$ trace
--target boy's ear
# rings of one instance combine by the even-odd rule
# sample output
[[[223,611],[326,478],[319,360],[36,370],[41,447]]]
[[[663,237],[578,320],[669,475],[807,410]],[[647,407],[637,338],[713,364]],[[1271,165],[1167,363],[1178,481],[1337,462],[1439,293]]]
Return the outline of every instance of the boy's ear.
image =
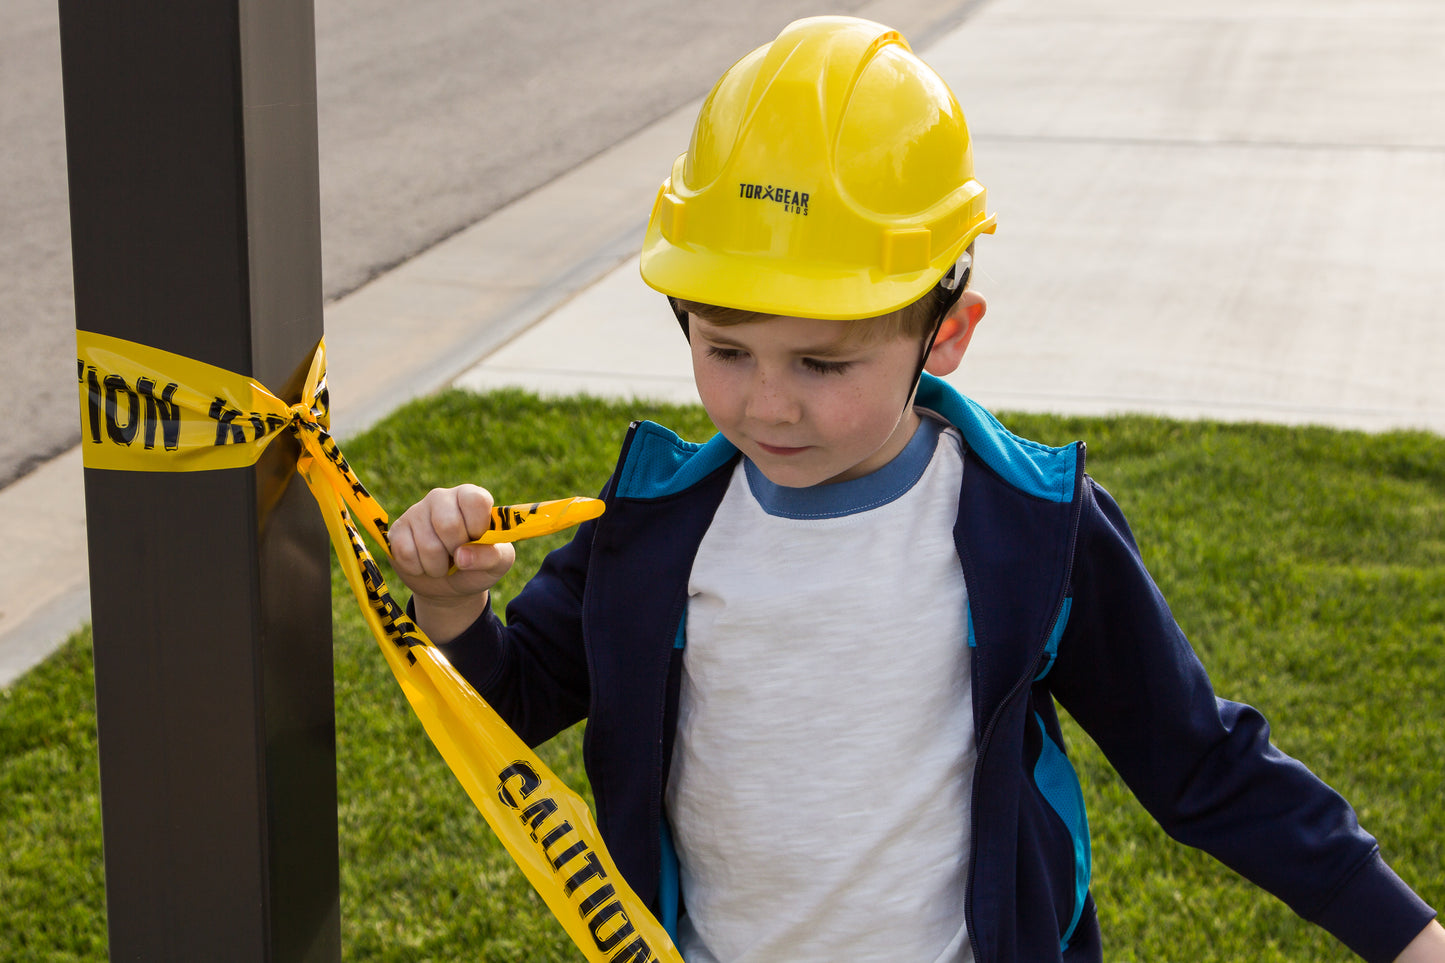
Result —
[[[942,322],[924,367],[931,374],[942,377],[952,373],[959,367],[973,334],[986,312],[986,300],[975,290],[966,290]]]

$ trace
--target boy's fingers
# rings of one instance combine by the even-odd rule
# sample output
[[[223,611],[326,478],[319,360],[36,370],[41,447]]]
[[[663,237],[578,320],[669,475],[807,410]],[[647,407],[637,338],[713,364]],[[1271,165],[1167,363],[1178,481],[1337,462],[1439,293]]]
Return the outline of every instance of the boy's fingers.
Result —
[[[429,519],[423,517],[419,519],[403,517],[389,533],[393,565],[400,574],[413,578],[430,576],[435,578],[439,561],[443,566],[441,574],[445,574],[446,551],[432,530]]]
[[[418,532],[417,547],[423,573],[432,578],[444,578],[451,566],[451,556],[446,543],[435,530]]]
[[[465,525],[462,514],[457,502],[457,493],[455,489],[434,489],[424,500],[432,531],[442,544],[459,544],[466,539]]]
[[[515,546],[510,543],[503,543],[497,546],[497,565],[491,569],[491,573],[498,581],[502,578],[515,562]]]
[[[495,584],[512,566],[515,560],[515,548],[509,543],[502,543],[495,545],[468,545],[458,549],[456,560],[458,570],[469,575],[479,574],[487,576],[491,584]]]
[[[470,572],[486,572],[493,571],[500,567],[504,571],[509,568],[514,557],[514,552],[500,552],[501,545],[484,545],[466,544],[457,549],[454,558],[456,566],[459,570]]]
[[[438,531],[439,526],[444,529],[447,525],[446,516],[447,493],[440,490],[434,490],[419,503],[404,513],[391,533],[393,561],[399,572],[416,577],[423,576],[436,577],[444,575],[449,565],[449,551]]]
[[[393,564],[415,596],[448,605],[458,599],[480,595],[497,582],[512,566],[516,555],[510,546],[482,546],[470,544],[490,527],[491,494],[474,484],[451,489],[435,489],[399,517],[390,534]]]
[[[456,490],[456,504],[461,514],[466,537],[463,541],[472,541],[480,537],[490,528],[491,522],[490,514],[494,504],[494,498],[486,489],[473,485],[461,485]]]
[[[491,496],[486,490],[473,485],[464,485],[453,489],[435,490],[427,499],[430,508],[432,528],[449,553],[464,543],[474,540],[487,530],[490,524]]]
[[[403,517],[388,533],[393,565],[400,575],[415,575],[421,573],[421,567],[416,553],[415,544],[409,520]]]

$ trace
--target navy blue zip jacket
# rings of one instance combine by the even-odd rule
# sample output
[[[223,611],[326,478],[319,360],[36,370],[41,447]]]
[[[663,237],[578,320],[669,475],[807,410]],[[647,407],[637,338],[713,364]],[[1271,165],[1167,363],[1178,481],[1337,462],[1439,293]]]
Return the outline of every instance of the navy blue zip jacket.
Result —
[[[978,962],[1102,959],[1098,927],[1089,891],[1091,851],[1079,783],[1063,752],[1055,699],[1085,728],[1150,813],[1173,838],[1206,850],[1371,960],[1391,960],[1435,915],[1387,866],[1347,803],[1300,764],[1271,746],[1265,719],[1248,706],[1215,698],[1208,677],[1146,571],[1123,517],[1110,497],[1083,473],[1084,446],[1046,447],[1014,437],[979,406],[926,375],[916,402],[962,430],[965,464],[954,536],[969,595],[969,639],[978,751],[973,793],[973,858],[966,903],[968,928]],[[673,930],[679,907],[676,864],[665,827],[663,801],[675,730],[688,580],[693,559],[740,455],[720,435],[705,445],[688,444],[654,423],[641,423],[630,430],[616,471],[603,493],[608,511],[555,552],[508,607],[505,627],[489,612],[442,651],[524,740],[533,746],[586,717],[585,759],[604,842],[635,892]]]

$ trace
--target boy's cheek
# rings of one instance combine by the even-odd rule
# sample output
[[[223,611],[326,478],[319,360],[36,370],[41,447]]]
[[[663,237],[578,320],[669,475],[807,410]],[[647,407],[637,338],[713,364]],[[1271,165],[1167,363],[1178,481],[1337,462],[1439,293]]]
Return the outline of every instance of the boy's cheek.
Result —
[[[720,420],[726,420],[728,412],[734,408],[737,402],[737,391],[728,386],[725,378],[711,372],[695,370],[694,382],[703,406],[716,426]]]
[[[720,410],[710,403],[708,398],[699,388],[699,392],[704,410],[716,431],[724,435],[728,440],[736,445],[736,439],[729,433],[729,423]]]

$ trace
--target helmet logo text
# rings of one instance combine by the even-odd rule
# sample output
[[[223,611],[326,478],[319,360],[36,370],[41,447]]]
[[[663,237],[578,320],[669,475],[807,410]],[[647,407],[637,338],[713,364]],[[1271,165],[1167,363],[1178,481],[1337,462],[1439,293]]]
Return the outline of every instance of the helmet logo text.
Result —
[[[790,189],[768,185],[739,183],[740,197],[747,199],[770,201],[783,205],[788,213],[808,215],[809,194]]]

